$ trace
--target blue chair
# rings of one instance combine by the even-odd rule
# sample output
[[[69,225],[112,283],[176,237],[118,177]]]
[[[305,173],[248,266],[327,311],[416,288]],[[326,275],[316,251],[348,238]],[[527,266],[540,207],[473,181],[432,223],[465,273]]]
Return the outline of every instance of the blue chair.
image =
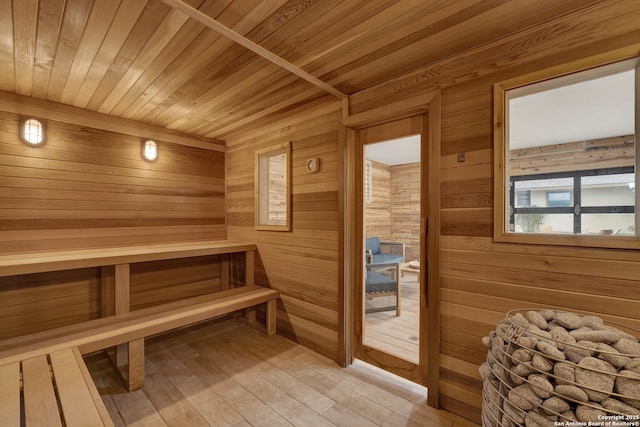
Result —
[[[381,242],[379,237],[370,237],[366,239],[365,247],[367,258],[367,263],[374,264],[380,264],[395,263],[399,264],[404,263],[405,257],[405,247],[404,243],[388,242]]]
[[[365,296],[367,300],[373,300],[382,297],[394,296],[395,303],[376,307],[369,307],[365,309],[365,313],[372,313],[392,310],[396,310],[396,315],[400,317],[400,306],[401,296],[398,271],[399,264],[395,263],[389,263],[385,264],[367,264],[367,268],[365,280]],[[391,268],[396,274],[387,275],[375,270],[376,268],[382,270]]]

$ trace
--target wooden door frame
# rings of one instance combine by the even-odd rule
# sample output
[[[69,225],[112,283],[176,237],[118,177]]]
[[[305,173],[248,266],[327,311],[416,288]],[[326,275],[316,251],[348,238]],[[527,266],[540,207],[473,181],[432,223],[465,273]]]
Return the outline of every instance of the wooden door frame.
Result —
[[[426,176],[421,176],[421,240],[427,244],[421,245],[421,260],[426,260],[430,267],[421,270],[420,281],[427,284],[427,293],[421,295],[421,306],[428,306],[428,310],[421,310],[421,325],[427,322],[427,341],[420,340],[420,370],[418,382],[428,386],[428,405],[439,407],[440,333],[440,292],[439,269],[440,200],[441,107],[441,92],[437,90],[430,93],[411,98],[358,114],[347,116],[342,119],[339,135],[343,162],[343,191],[341,203],[343,207],[342,249],[343,253],[341,301],[340,360],[345,366],[353,362],[355,347],[355,320],[356,294],[361,289],[363,277],[361,266],[364,252],[361,223],[362,207],[354,202],[362,200],[362,188],[357,177],[362,175],[362,150],[356,139],[357,130],[391,121],[419,115],[428,115],[428,120],[423,120],[422,135],[428,135],[428,150],[421,150],[421,170],[427,165]]]

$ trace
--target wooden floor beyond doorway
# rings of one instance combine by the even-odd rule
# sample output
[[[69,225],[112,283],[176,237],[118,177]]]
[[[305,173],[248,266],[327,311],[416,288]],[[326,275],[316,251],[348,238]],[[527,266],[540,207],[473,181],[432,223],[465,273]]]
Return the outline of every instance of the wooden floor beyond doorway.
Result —
[[[364,344],[413,363],[417,364],[419,359],[419,292],[420,286],[417,275],[411,274],[406,274],[400,278],[401,294],[401,316],[396,316],[395,310],[365,314],[365,331]]]
[[[147,340],[145,385],[143,389],[128,394],[118,379],[109,361],[100,353],[87,356],[86,361],[100,393],[116,426],[323,426],[395,426],[473,427],[477,425],[444,411],[432,409],[426,405],[425,389],[362,363],[357,363],[344,370],[332,361],[281,336],[268,337],[236,320],[226,320],[221,322],[207,323]]]

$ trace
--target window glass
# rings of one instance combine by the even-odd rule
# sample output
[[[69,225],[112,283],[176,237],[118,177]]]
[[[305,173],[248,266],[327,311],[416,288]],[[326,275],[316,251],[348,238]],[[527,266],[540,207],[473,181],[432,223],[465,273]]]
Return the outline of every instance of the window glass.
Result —
[[[635,136],[636,60],[554,78],[544,79],[537,83],[516,84],[512,87],[499,87],[504,98],[504,111],[496,110],[505,120],[502,156],[504,179],[504,196],[497,198],[504,200],[504,233],[523,234],[635,236],[636,222],[635,208],[636,202],[635,186],[636,182]]]

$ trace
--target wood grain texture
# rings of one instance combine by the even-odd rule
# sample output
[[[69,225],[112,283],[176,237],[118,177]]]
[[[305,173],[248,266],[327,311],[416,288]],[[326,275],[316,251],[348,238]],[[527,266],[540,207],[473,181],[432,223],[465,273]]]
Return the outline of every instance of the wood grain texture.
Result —
[[[17,427],[20,423],[21,412],[20,405],[21,392],[20,394],[20,365],[17,361],[16,363],[0,366],[0,415],[5,424]]]
[[[421,199],[420,182],[421,175],[420,170],[420,163],[410,163],[410,164],[391,166],[391,216],[392,220],[391,229],[391,241],[397,242],[401,242],[405,244],[405,260],[410,261],[420,259],[420,230],[421,226],[420,213],[420,203]]]
[[[392,104],[403,97],[431,93],[434,87],[442,87],[442,143],[440,200],[441,204],[440,291],[440,406],[479,422],[481,409],[480,386],[476,367],[486,359],[486,350],[480,343],[481,338],[491,331],[507,310],[520,307],[548,307],[597,315],[609,322],[638,328],[640,324],[637,308],[640,298],[637,290],[640,259],[637,250],[497,243],[493,241],[494,215],[492,112],[492,85],[497,82],[564,63],[570,58],[576,60],[593,57],[605,63],[617,58],[625,58],[637,53],[634,36],[637,29],[628,18],[640,16],[637,5],[626,2],[593,5],[580,12],[569,13],[545,24],[534,25],[502,40],[497,39],[480,48],[457,54],[358,93],[352,96],[351,111],[360,116]],[[586,144],[619,145],[607,158],[598,155],[597,162],[619,165],[625,162],[625,151],[633,151],[622,141],[597,141],[573,144],[577,150]],[[540,168],[534,153],[520,153],[516,166],[519,170]],[[610,34],[607,44],[596,40],[596,34]],[[618,25],[615,34],[607,32],[611,25]],[[465,161],[458,162],[458,153],[464,153]],[[555,163],[564,161],[557,154]],[[618,16],[624,10],[629,16]]]
[[[479,426],[449,412],[428,407],[425,401],[426,389],[360,362],[343,369],[328,359],[279,335],[269,337],[232,319],[205,323],[170,334],[147,339],[147,353],[145,363],[150,369],[146,375],[144,392],[127,393],[106,357],[99,353],[86,356],[87,363],[113,420],[120,426],[139,424],[141,416],[156,426],[180,426],[261,425],[363,426],[371,427],[376,425],[409,426],[472,427]]]
[[[43,426],[48,425],[56,427],[62,427],[61,417],[58,410],[58,405],[50,373],[46,354],[23,360],[22,364],[22,369],[24,404],[24,415],[26,424]]]
[[[183,240],[189,236],[178,236],[186,232],[201,236],[193,239],[223,238],[224,216],[224,153],[159,142],[159,159],[153,163],[144,162],[140,155],[141,140],[133,136],[47,120],[48,142],[38,150],[28,147],[16,138],[19,115],[2,111],[0,115],[0,197],[3,201],[0,210],[0,228],[3,233],[2,254],[33,250],[62,249],[110,245],[117,242],[142,243]],[[100,242],[91,242],[97,238],[106,238]]]
[[[65,420],[65,425],[73,426],[74,425],[102,425],[102,420],[93,398],[88,388],[84,377],[78,363],[85,363],[81,360],[77,360],[75,355],[72,349],[66,349],[50,353],[50,361],[58,397],[63,415]]]
[[[392,241],[391,190],[391,171],[389,166],[375,161],[371,161],[371,192],[372,197],[370,202],[365,202],[365,211],[366,237],[379,237],[381,241]]]
[[[314,110],[301,109],[288,111],[276,121],[262,121],[227,140],[227,169],[228,237],[234,239],[247,239],[256,242],[258,248],[255,266],[255,282],[278,290],[283,296],[277,307],[277,327],[278,331],[332,358],[337,358],[339,284],[338,235],[338,162],[337,157],[338,123],[341,113],[341,105],[329,97]],[[255,231],[254,226],[254,166],[245,159],[252,159],[255,151],[285,141],[291,141],[292,171],[292,232]],[[306,159],[320,157],[320,172],[312,174],[305,173]]]
[[[109,1],[105,0],[29,0],[4,4],[0,35],[3,45],[0,49],[0,89],[150,123],[192,134],[221,138],[267,117],[276,118],[284,110],[315,101],[328,91],[342,98],[430,64],[516,34],[524,28],[563,17],[574,11],[598,4],[597,0],[486,1],[466,0],[451,2],[440,0],[385,0],[337,2],[285,0],[187,0],[183,2],[168,0]]]

